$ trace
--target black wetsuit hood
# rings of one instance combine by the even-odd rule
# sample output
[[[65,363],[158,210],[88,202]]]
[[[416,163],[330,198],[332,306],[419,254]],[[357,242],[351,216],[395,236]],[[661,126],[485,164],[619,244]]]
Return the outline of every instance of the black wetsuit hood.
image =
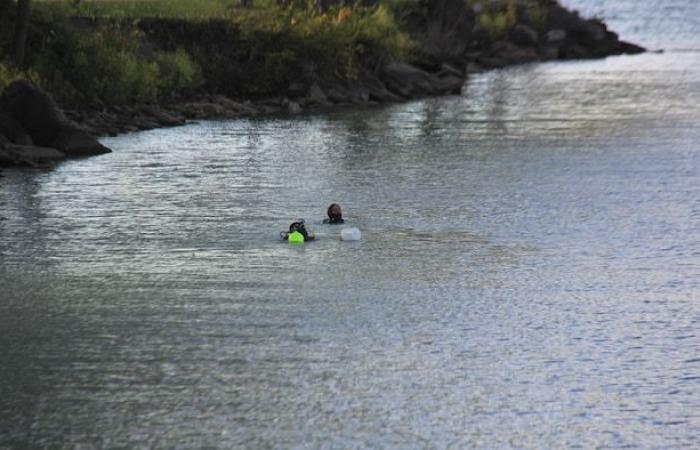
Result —
[[[298,221],[291,224],[290,225],[289,230],[289,234],[290,234],[296,231],[302,234],[303,235],[305,240],[308,240],[308,232],[303,221]]]
[[[342,213],[338,214],[334,214],[332,211],[333,208],[337,206],[339,207],[339,205],[335,203],[332,203],[327,209],[327,213],[328,217],[329,218],[324,220],[324,223],[331,224],[340,224],[344,223],[344,221],[342,217]]]

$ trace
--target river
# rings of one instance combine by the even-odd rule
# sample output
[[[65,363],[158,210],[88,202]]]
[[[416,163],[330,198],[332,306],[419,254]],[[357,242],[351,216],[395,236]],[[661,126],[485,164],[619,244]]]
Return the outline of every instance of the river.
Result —
[[[604,18],[622,37],[665,52],[586,61],[533,64],[474,75],[465,86],[464,95],[321,114],[200,123],[103,139],[114,153],[41,170],[7,169],[0,179],[0,448],[533,448],[700,448],[700,15],[700,3],[693,1],[569,0],[564,3]],[[348,223],[364,232],[360,243],[340,242],[338,228],[320,224],[329,203],[340,202]],[[290,247],[277,236],[297,217],[304,217],[319,237],[316,242]]]

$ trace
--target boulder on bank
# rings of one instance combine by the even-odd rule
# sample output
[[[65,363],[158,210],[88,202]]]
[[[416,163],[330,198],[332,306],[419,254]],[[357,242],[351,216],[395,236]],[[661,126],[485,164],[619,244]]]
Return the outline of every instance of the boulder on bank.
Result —
[[[0,111],[0,139],[4,136],[9,142],[21,145],[32,145],[32,139],[24,128],[17,121],[1,110]]]
[[[455,94],[459,94],[466,78],[454,69],[444,65],[440,72],[430,73],[415,66],[405,63],[393,63],[385,66],[382,73],[382,77],[388,89],[397,95],[406,98],[416,98],[434,95]]]
[[[5,89],[0,97],[0,109],[20,125],[27,132],[34,144],[41,147],[55,147],[68,156],[85,156],[109,153],[109,149],[104,146],[74,123],[69,120],[57,106],[52,98],[46,93],[27,81],[21,80],[12,83]]]
[[[328,98],[326,94],[323,90],[317,83],[313,83],[309,88],[307,95],[305,100],[307,104],[325,105],[329,104]]]
[[[569,10],[558,4],[554,3],[548,7],[546,17],[548,29],[544,37],[547,43],[558,48],[559,57],[566,59],[600,57],[621,54],[634,54],[644,52],[645,48],[619,40],[618,34],[608,30],[606,25],[599,19],[586,19],[581,17],[578,12]]]
[[[367,89],[367,98],[369,101],[386,102],[394,102],[401,101],[403,98],[389,91],[384,83],[376,76],[371,72],[365,69],[361,74],[359,81],[361,86]]]
[[[388,89],[400,96],[406,98],[417,98],[431,95],[435,92],[430,82],[430,74],[425,71],[406,63],[391,63],[384,67],[382,75]]]

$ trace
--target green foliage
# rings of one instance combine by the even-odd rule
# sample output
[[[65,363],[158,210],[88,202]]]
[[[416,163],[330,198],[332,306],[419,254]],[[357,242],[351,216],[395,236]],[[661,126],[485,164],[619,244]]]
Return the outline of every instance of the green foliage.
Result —
[[[106,104],[113,105],[131,102],[151,102],[166,97],[175,91],[196,86],[199,82],[199,69],[186,52],[180,50],[170,53],[159,52],[147,57],[141,51],[139,45],[140,33],[135,27],[114,24],[81,33],[64,32],[54,44],[53,49],[38,61],[37,70],[45,78],[45,83],[64,104]]]
[[[395,17],[400,17],[403,15],[419,11],[423,8],[420,2],[416,0],[386,0],[382,2],[384,7]]]
[[[50,14],[60,17],[76,16],[80,17],[120,19],[129,18],[185,18],[189,19],[222,18],[227,16],[235,3],[235,0],[82,0],[76,4],[75,0],[56,0],[44,2],[38,2],[33,6]]]
[[[517,22],[517,6],[515,0],[508,0],[508,2],[502,7],[495,11],[489,11],[485,9],[480,13],[477,19],[480,26],[488,32],[492,40],[497,40],[502,38],[514,27]]]
[[[155,59],[158,69],[160,80],[159,87],[161,96],[169,92],[180,90],[187,90],[202,84],[202,72],[200,67],[184,49],[178,49],[173,52],[161,52],[157,53]]]
[[[311,76],[355,79],[364,67],[375,67],[382,61],[405,58],[413,51],[414,43],[400,29],[389,9],[383,6],[373,7],[332,8],[322,14],[315,10],[311,0],[293,0],[281,8],[275,0],[255,0],[252,7],[242,8],[238,0],[83,0],[77,3],[72,0],[37,2],[35,10],[40,39],[35,47],[34,66],[42,81],[61,103],[70,105],[93,104],[118,104],[161,100],[179,92],[187,92],[203,84],[211,92],[254,97],[276,95],[285,92],[290,83]],[[411,0],[390,0],[408,5]]]
[[[33,80],[37,80],[38,78],[37,74],[31,70],[23,70],[15,68],[9,65],[5,65],[0,62],[0,92],[2,92],[6,86],[16,80],[24,79]]]
[[[525,14],[531,24],[536,30],[541,31],[546,30],[546,24],[547,12],[546,8],[541,5],[538,0],[525,6]]]
[[[324,71],[333,73],[342,78],[352,78],[356,77],[362,64],[384,58],[402,58],[411,51],[413,44],[406,34],[401,32],[392,15],[387,9],[381,6],[376,8],[336,8],[324,14],[311,13],[305,8],[291,7],[285,8],[240,10],[232,19],[238,25],[254,52],[276,53],[275,49],[265,47],[268,43],[262,35],[281,37],[285,44],[284,55],[304,58],[312,60]],[[291,58],[284,58],[286,62],[291,62]],[[277,43],[279,39],[270,39]],[[279,61],[279,55],[274,57]]]

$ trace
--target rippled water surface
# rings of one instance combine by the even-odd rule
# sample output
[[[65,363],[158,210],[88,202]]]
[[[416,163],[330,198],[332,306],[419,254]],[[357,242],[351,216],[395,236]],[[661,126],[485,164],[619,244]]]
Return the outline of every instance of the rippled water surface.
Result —
[[[64,163],[50,170],[4,170],[0,186],[0,448],[425,448],[700,447],[700,53],[692,50],[695,1],[657,2],[685,9],[672,29],[655,21],[650,40],[671,51],[595,61],[530,65],[473,76],[461,96],[318,115],[202,123],[105,139],[114,154]],[[567,2],[606,17],[636,37],[644,34],[635,24],[651,20],[649,3],[580,0]],[[327,204],[340,201],[350,224],[364,231],[360,243],[339,242],[339,229],[320,225]],[[319,237],[317,242],[290,248],[277,234],[297,217],[305,217]]]

